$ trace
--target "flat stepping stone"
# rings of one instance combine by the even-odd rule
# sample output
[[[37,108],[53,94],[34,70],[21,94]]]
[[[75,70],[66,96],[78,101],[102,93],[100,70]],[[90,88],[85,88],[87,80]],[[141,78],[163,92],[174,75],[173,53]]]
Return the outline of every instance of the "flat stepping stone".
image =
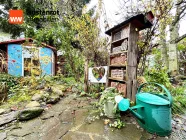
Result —
[[[16,118],[16,117],[18,113],[18,111],[14,112],[11,112],[7,114],[0,115],[0,126],[2,126],[11,122],[17,119]]]

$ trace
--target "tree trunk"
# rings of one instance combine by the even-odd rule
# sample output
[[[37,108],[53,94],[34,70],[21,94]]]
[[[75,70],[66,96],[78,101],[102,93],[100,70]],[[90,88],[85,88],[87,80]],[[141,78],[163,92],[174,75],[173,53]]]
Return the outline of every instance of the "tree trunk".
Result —
[[[163,24],[162,31],[163,29],[162,35],[160,37],[161,53],[162,55],[163,65],[167,67],[168,69],[169,65],[168,57],[167,48],[166,41],[165,30],[166,26],[165,28],[165,24]]]
[[[169,52],[169,70],[171,73],[178,74],[179,70],[178,63],[178,55],[177,48],[177,44],[175,40],[179,37],[179,32],[178,34],[179,28],[179,22],[174,23],[174,22],[173,20],[173,24],[170,25],[170,37]],[[177,6],[176,9],[176,13],[174,19],[175,21],[178,17],[179,19],[178,15],[179,17],[179,6]]]
[[[88,69],[89,59],[86,58],[85,60],[84,73],[84,91],[87,92],[88,92]]]

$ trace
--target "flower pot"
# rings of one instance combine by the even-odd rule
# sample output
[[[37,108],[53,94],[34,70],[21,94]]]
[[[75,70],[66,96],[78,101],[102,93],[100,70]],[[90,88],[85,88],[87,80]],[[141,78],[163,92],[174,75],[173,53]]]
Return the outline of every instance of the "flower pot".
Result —
[[[109,118],[115,118],[116,117],[114,111],[115,103],[111,102],[112,101],[107,101],[104,105],[104,111],[105,115]]]

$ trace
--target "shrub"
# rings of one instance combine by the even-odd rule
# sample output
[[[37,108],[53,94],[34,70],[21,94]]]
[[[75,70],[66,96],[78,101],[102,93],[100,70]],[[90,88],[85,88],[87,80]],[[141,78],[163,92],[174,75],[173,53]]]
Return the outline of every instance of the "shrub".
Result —
[[[0,74],[0,83],[3,82],[5,82],[7,84],[8,90],[11,86],[12,87],[18,84],[17,79],[18,81],[18,77],[12,76],[8,74]]]

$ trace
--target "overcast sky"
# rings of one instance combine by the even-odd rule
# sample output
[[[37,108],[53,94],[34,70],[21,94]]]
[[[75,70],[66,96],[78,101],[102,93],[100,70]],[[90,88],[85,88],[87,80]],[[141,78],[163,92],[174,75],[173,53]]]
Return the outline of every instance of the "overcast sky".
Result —
[[[122,14],[125,14],[124,11],[121,11],[121,1],[123,0],[103,0],[104,5],[102,6],[105,6],[106,13],[109,24],[109,25],[113,26],[118,24],[118,23],[122,22],[123,19],[121,18]],[[186,17],[183,17],[185,18],[181,21],[180,26],[179,34],[182,35],[186,33]],[[92,7],[98,4],[98,0],[91,0],[90,5],[89,3],[88,8]],[[105,32],[104,29],[103,14],[100,21],[100,25],[102,28],[102,32]]]

